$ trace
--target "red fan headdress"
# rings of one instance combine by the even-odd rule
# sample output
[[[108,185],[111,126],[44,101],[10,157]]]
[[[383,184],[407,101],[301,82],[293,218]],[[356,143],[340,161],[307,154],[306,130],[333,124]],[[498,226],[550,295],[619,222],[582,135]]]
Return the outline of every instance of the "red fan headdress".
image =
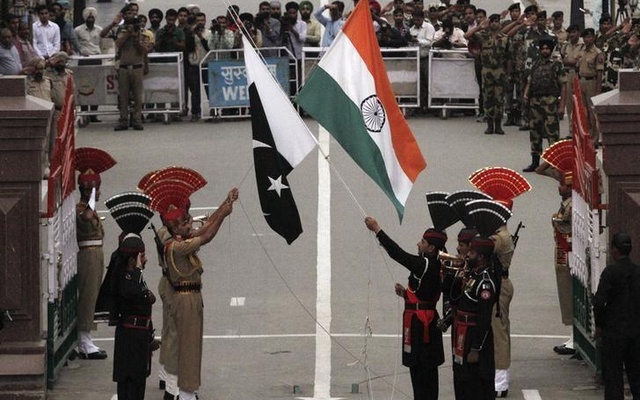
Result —
[[[554,168],[563,174],[565,184],[570,185],[573,183],[573,171],[575,163],[575,151],[572,140],[568,139],[559,141],[550,146],[542,153],[541,158]]]
[[[138,184],[138,189],[146,193],[148,187],[159,181],[170,180],[175,180],[182,181],[188,184],[192,187],[194,192],[205,186],[208,182],[199,173],[194,170],[185,167],[175,166],[165,168],[150,172],[143,177]]]
[[[511,169],[503,167],[486,167],[473,173],[468,179],[471,184],[479,190],[489,195],[496,201],[504,205],[510,209],[512,208],[514,198],[532,189],[530,183],[519,173]]]
[[[100,174],[114,166],[116,162],[109,154],[102,150],[95,148],[85,147],[83,148],[77,148],[74,154],[76,170],[80,172],[78,179],[78,185],[87,185],[101,182]]]
[[[164,222],[176,220],[182,217],[186,217],[186,210],[185,205],[189,203],[189,197],[192,193],[191,187],[179,181],[172,182],[162,181],[152,187],[149,194],[152,198],[150,208],[159,212]]]

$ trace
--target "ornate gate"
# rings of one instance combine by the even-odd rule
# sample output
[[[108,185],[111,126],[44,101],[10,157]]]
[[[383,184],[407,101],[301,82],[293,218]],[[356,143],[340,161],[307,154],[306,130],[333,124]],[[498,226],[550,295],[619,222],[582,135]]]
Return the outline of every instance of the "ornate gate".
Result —
[[[46,197],[46,212],[42,215],[43,229],[42,233],[43,267],[46,272],[48,286],[46,295],[47,299],[48,332],[47,339],[47,381],[49,388],[53,385],[58,373],[77,344],[76,326],[77,290],[76,283],[77,261],[77,252],[75,200],[73,194],[75,190],[74,165],[75,131],[74,127],[75,117],[72,84],[68,84],[65,104],[57,122],[57,133],[52,157],[50,163],[50,173]]]
[[[600,364],[594,336],[595,328],[592,303],[602,269],[606,266],[606,240],[600,241],[607,236],[602,233],[602,212],[605,208],[601,200],[602,181],[601,168],[598,164],[596,151],[589,130],[587,111],[582,99],[578,77],[574,81],[572,128],[576,158],[572,199],[572,251],[569,255],[569,262],[573,278],[574,320],[573,327],[574,345],[585,360],[598,373]]]

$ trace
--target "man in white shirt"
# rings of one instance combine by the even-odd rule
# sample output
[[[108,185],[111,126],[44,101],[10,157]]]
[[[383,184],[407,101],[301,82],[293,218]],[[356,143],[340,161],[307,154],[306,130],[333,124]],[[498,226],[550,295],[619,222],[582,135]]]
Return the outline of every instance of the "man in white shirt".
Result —
[[[432,24],[424,20],[424,10],[418,9],[413,12],[412,25],[409,30],[411,37],[409,40],[409,46],[419,46],[420,50],[420,98],[421,110],[426,113],[427,110],[428,88],[429,51],[435,34],[435,29]]]
[[[101,39],[100,34],[103,28],[94,24],[97,16],[97,10],[92,7],[88,7],[83,10],[82,15],[85,23],[76,27],[74,31],[78,40],[80,49],[80,55],[85,56],[98,55],[102,53],[100,46]],[[78,61],[78,65],[101,65],[101,60],[97,59],[82,59]],[[96,115],[82,118],[81,127],[91,122],[101,122]],[[99,110],[97,105],[88,106],[84,105],[80,107],[82,111],[90,110],[95,111]]]
[[[330,4],[326,4],[315,11],[313,15],[319,23],[325,27],[325,31],[321,43],[321,47],[329,47],[341,29],[345,22],[345,21],[342,17],[344,10],[344,2],[337,0]],[[323,14],[323,12],[328,9],[330,10],[330,18],[326,18]]]
[[[35,11],[38,16],[38,21],[34,22],[32,26],[33,36],[33,45],[39,55],[46,60],[55,53],[59,52],[61,43],[60,38],[60,30],[57,24],[48,20],[50,11],[48,7],[44,5],[40,5],[35,8]]]
[[[97,10],[92,7],[86,7],[82,13],[85,23],[76,27],[75,32],[80,44],[80,54],[84,56],[97,55],[101,54],[100,45],[100,33],[103,28],[94,24],[97,16]]]

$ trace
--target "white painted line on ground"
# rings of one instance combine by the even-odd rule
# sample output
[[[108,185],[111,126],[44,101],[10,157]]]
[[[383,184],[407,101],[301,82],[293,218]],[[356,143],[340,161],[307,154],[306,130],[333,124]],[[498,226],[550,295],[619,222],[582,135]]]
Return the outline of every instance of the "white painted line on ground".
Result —
[[[523,389],[522,392],[525,400],[542,400],[538,390],[527,390]]]
[[[244,306],[245,304],[245,297],[232,297],[230,301],[230,306],[234,307],[237,306]]]
[[[329,154],[330,137],[328,131],[319,125],[318,177],[318,191],[317,264],[316,337],[316,352],[314,394],[314,399],[330,399],[331,375],[331,337],[326,333],[331,331],[332,314],[331,303],[331,222],[330,217],[331,195],[331,188],[330,169],[320,150],[325,154]]]
[[[303,334],[264,334],[242,335],[229,334],[225,335],[203,335],[203,339],[208,340],[233,339],[268,339],[291,338],[315,338],[318,334],[316,333]],[[568,336],[556,335],[511,335],[511,338],[540,339],[551,339],[555,340],[568,338]],[[335,338],[360,338],[365,336],[360,333],[335,333],[330,335]],[[391,338],[396,339],[401,337],[397,334],[374,334],[369,336],[375,338]],[[100,341],[105,342],[114,340],[113,336],[108,338],[93,338],[94,341]],[[446,334],[442,337],[450,337],[450,334]]]

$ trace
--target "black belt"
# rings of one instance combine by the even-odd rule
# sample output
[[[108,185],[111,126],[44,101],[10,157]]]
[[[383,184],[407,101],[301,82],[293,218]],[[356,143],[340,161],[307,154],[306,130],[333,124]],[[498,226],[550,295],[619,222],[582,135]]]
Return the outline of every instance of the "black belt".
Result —
[[[580,76],[580,79],[587,80],[593,80],[597,78],[594,76],[588,77]]]
[[[143,316],[123,316],[120,321],[120,325],[127,328],[142,329],[149,329],[151,326],[151,318]]]
[[[138,69],[143,67],[143,64],[136,64],[134,65],[120,65],[119,68],[122,69],[130,69],[128,70]]]
[[[199,283],[190,283],[182,284],[178,283],[173,285],[175,292],[184,292],[182,293],[191,292],[199,292],[201,289],[202,285]]]
[[[405,310],[434,310],[435,308],[435,303],[430,302],[426,302],[412,303],[405,302]]]

